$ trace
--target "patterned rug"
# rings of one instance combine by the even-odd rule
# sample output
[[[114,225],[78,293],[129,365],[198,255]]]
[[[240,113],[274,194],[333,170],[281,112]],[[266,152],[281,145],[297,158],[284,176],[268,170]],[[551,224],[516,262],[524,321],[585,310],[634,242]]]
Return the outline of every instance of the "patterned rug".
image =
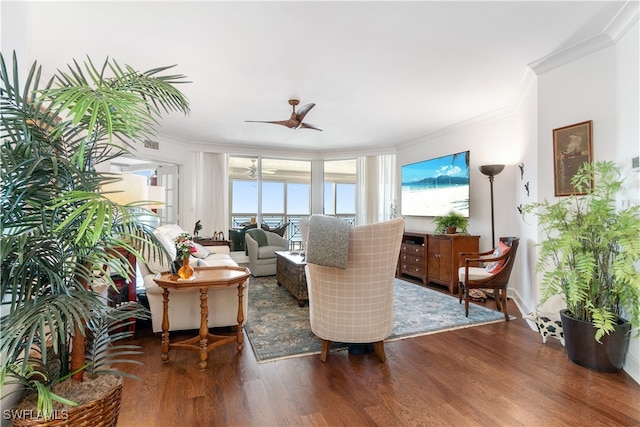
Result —
[[[274,277],[250,277],[248,320],[243,327],[259,363],[320,353],[321,349],[321,340],[314,335],[310,329],[308,306],[299,307],[297,301],[286,288],[278,286]],[[464,314],[464,306],[458,303],[458,298],[395,278],[394,297],[394,323],[392,334],[386,342],[456,329],[504,321],[504,315],[500,312],[476,305],[471,305],[468,319]],[[346,345],[334,342],[330,351],[334,352],[347,349]]]

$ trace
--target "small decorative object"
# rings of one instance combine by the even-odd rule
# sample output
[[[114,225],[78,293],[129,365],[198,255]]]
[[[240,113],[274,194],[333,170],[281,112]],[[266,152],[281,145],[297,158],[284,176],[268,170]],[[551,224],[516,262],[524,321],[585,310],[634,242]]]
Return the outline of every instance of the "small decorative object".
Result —
[[[452,211],[447,214],[443,216],[437,217],[434,219],[436,226],[436,233],[441,234],[447,233],[448,234],[455,234],[457,229],[462,233],[467,233],[468,219],[461,214],[454,211]]]
[[[183,263],[182,265],[178,271],[178,276],[182,279],[188,279],[192,277],[194,272],[194,268],[190,266],[189,261],[189,257],[185,257],[187,258],[183,258]]]
[[[523,180],[524,172],[524,164],[522,161],[518,166],[520,170],[521,178],[521,180]]]
[[[581,190],[579,190],[572,183],[572,178],[577,174],[578,170],[583,164],[592,162],[592,121],[586,121],[553,130],[554,179],[554,184],[555,196],[582,195],[586,194],[585,186],[581,186]],[[590,187],[593,188],[593,180]]]
[[[523,207],[522,203],[517,206],[517,209],[521,215],[523,211]]]
[[[525,189],[527,193],[528,198],[530,195],[529,180],[524,186]]]
[[[398,217],[399,215],[399,208],[394,199],[394,203],[393,201],[390,206],[389,219],[394,219]]]
[[[198,238],[199,232],[202,229],[201,220],[199,220],[195,223],[194,230],[194,236]]]
[[[178,274],[181,279],[187,279],[191,277],[194,272],[193,268],[189,264],[189,260],[190,254],[196,252],[197,250],[193,241],[192,236],[187,233],[182,233],[175,238],[176,249],[177,251],[177,256],[183,259],[182,265],[178,271]]]

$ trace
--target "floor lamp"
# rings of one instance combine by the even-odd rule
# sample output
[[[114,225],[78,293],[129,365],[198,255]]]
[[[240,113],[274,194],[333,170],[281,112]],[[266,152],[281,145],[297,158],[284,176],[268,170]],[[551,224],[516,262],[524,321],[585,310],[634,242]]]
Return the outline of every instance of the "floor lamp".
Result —
[[[495,247],[494,217],[494,203],[493,188],[494,176],[498,175],[503,169],[504,169],[505,165],[483,165],[478,167],[481,173],[489,177],[490,184],[491,204],[491,220],[492,242],[492,247]]]

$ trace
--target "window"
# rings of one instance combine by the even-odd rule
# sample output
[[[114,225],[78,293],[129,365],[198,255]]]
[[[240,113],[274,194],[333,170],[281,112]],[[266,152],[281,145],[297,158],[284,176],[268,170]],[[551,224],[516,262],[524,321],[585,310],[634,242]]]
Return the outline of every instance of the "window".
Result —
[[[324,162],[324,213],[327,215],[334,215],[342,218],[352,223],[355,223],[356,211],[356,159],[348,159],[346,160],[333,160]]]
[[[243,223],[249,222],[254,219],[273,228],[289,223],[286,237],[290,240],[302,240],[299,231],[299,218],[310,215],[311,162],[307,160],[296,160],[254,157],[229,156],[229,173],[231,208],[231,223],[234,228],[241,227]]]

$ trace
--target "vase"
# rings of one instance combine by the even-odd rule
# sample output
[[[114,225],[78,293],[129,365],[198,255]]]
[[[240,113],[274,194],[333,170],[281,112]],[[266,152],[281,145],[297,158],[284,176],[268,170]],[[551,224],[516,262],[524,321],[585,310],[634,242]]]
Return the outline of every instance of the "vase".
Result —
[[[194,272],[194,269],[190,266],[189,261],[189,257],[184,257],[183,260],[182,266],[178,269],[178,274],[181,279],[190,279]]]
[[[613,373],[620,371],[623,367],[629,344],[630,331],[631,327],[629,322],[623,319],[619,319],[614,331],[603,336],[600,343],[595,340],[595,328],[592,323],[571,317],[567,309],[560,312],[568,358],[574,363],[589,369],[600,372]]]

